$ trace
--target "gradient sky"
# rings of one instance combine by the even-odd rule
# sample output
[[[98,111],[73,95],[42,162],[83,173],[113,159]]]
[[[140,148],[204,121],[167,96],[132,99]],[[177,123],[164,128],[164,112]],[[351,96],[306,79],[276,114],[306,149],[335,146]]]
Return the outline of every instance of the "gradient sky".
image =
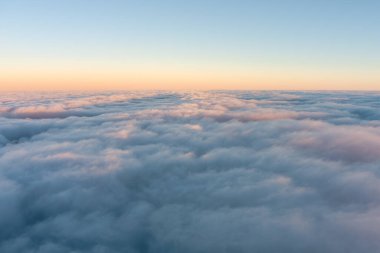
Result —
[[[183,1],[73,0],[56,1],[52,0],[0,0],[0,90],[75,89],[336,89],[356,89],[380,90],[380,1],[376,0],[256,0],[201,0]]]

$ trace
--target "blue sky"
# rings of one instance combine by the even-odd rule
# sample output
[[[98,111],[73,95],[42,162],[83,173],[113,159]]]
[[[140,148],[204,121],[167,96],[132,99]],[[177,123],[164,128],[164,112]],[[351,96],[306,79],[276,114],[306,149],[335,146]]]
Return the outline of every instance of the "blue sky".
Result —
[[[191,75],[203,75],[211,69],[216,73],[231,70],[231,80],[235,72],[249,79],[249,72],[261,72],[263,81],[269,74],[279,75],[283,72],[295,73],[304,71],[309,78],[297,79],[305,82],[315,74],[330,76],[339,77],[335,79],[344,82],[343,76],[346,72],[354,79],[367,81],[371,87],[379,81],[380,53],[379,47],[380,43],[380,1],[324,1],[279,0],[259,1],[196,1],[159,1],[81,0],[49,1],[45,0],[0,0],[0,25],[1,33],[0,64],[8,68],[25,69],[29,66],[41,65],[40,71],[42,76],[44,66],[56,66],[58,70],[63,62],[80,68],[87,63],[97,64],[97,68],[107,71],[112,68],[119,69],[140,68],[140,73],[150,74],[149,68],[165,69],[167,75],[173,70],[193,68]],[[122,80],[128,80],[128,75],[124,75]],[[279,77],[276,82],[282,82]]]

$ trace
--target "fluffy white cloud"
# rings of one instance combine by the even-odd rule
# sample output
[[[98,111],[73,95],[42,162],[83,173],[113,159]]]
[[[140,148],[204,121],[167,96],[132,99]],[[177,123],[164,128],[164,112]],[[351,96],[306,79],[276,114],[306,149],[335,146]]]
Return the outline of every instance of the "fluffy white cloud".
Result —
[[[0,252],[111,252],[295,252],[380,252],[380,128],[379,105],[380,93],[258,92],[120,92],[116,93],[62,93],[4,94],[0,96]]]

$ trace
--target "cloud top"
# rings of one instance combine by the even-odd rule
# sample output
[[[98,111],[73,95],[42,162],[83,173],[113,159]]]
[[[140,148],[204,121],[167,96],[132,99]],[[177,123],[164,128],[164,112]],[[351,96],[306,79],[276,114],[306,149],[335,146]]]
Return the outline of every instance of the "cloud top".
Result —
[[[299,253],[304,252],[341,253],[380,252],[380,140],[379,93],[320,92],[237,92],[142,92],[1,94],[0,99],[0,252],[35,252],[39,253],[64,252],[166,252],[269,252]]]

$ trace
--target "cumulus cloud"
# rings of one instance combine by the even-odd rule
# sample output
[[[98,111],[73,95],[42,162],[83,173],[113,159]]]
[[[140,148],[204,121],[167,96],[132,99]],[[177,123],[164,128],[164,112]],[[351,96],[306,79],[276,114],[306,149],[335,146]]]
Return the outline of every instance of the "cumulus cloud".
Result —
[[[1,94],[0,99],[0,252],[100,252],[205,252],[324,252],[380,252],[380,124],[378,116],[380,93],[314,92],[240,92],[142,92]]]

